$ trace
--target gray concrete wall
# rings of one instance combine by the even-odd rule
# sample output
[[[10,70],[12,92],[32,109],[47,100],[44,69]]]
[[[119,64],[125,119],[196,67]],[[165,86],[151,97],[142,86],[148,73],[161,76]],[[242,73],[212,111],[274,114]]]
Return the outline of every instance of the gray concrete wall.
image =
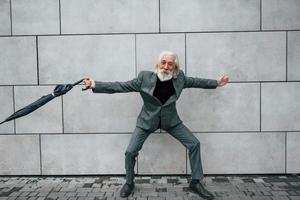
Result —
[[[300,0],[214,0],[210,1],[200,0],[98,0],[0,0],[0,121],[4,119],[15,111],[34,101],[44,94],[50,93],[56,84],[73,82],[83,77],[90,76],[97,80],[108,81],[123,81],[132,79],[142,70],[152,70],[158,55],[162,50],[170,50],[178,53],[181,65],[186,75],[200,77],[217,79],[221,74],[228,74],[231,82],[225,87],[214,90],[186,89],[177,104],[179,114],[184,122],[201,142],[203,166],[205,174],[300,173],[300,11]],[[135,125],[136,118],[142,106],[142,101],[137,93],[119,94],[93,94],[89,91],[82,92],[79,85],[67,94],[54,100],[28,116],[0,125],[0,175],[52,175],[75,174],[124,174],[124,153]],[[139,174],[190,174],[187,151],[180,143],[166,133],[159,131],[149,137],[139,155],[136,170]]]

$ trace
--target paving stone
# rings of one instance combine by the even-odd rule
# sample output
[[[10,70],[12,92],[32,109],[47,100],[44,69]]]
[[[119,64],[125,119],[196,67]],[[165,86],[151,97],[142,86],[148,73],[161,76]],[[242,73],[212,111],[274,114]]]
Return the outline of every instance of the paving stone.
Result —
[[[29,195],[31,193],[29,192],[23,192],[18,196],[22,197],[25,197]]]
[[[255,178],[253,179],[255,183],[264,183],[264,180],[260,178]]]
[[[77,196],[77,192],[67,192],[64,197],[76,197]]]
[[[167,192],[167,188],[165,187],[158,187],[154,189],[156,190],[154,191],[159,192]]]
[[[148,200],[166,200],[166,197],[156,197],[150,196],[149,195]]]
[[[78,177],[74,178],[70,177],[51,177],[37,178],[33,177],[7,178],[4,179],[0,177],[0,200],[18,200],[22,199],[39,200],[78,200],[82,199],[89,200],[120,199],[119,192],[124,182],[124,177]],[[300,180],[298,176],[264,176],[254,175],[252,176],[210,176],[206,177],[204,182],[205,187],[215,195],[218,200],[226,199],[231,200],[240,199],[244,200],[253,199],[258,200],[287,199],[291,200],[300,199]],[[164,176],[155,176],[153,177],[138,177],[136,187],[133,193],[127,200],[138,200],[161,199],[169,200],[202,199],[196,194],[191,192],[188,187],[189,177],[172,176],[168,177]],[[266,180],[269,182],[264,182]]]
[[[288,193],[285,191],[271,191],[271,193],[275,196],[288,196]]]
[[[51,192],[50,194],[49,192],[48,198],[54,198],[61,197],[65,197],[63,196],[67,193],[65,192]]]
[[[78,189],[74,187],[63,187],[63,189],[62,187],[60,191],[63,192],[74,192]]]
[[[20,191],[25,192],[31,192],[36,190],[36,188],[27,187],[23,187]]]
[[[290,196],[300,196],[300,191],[287,191]]]
[[[17,199],[17,197],[8,197],[8,200],[13,200]]]
[[[27,200],[29,198],[25,197],[17,197],[17,200]]]
[[[255,197],[252,199],[259,200],[272,200],[272,198],[271,197],[261,196],[259,197]]]
[[[261,194],[265,196],[271,196],[272,195],[271,192],[267,191],[261,191]]]
[[[76,194],[78,195],[76,196],[81,197],[86,197],[88,194],[88,192],[80,192]]]
[[[158,193],[156,192],[142,192],[141,197],[158,197]]]
[[[45,197],[37,197],[37,199],[35,200],[45,200],[47,198]]]
[[[166,200],[183,200],[183,197],[178,197],[168,196],[167,195]]]
[[[95,197],[95,200],[107,200],[106,197]]]
[[[105,195],[108,199],[108,197],[113,197],[114,193],[115,192],[106,192]]]
[[[94,200],[96,198],[94,197],[78,197],[78,199],[76,200]]]
[[[291,200],[287,197],[281,196],[275,196],[277,197],[272,197],[273,200]]]
[[[288,197],[292,200],[299,200],[300,199],[300,195],[298,196],[290,196]]]
[[[22,192],[13,192],[8,195],[10,197],[15,197],[19,196]]]
[[[77,197],[71,197],[69,198],[67,199],[69,200],[77,200]]]
[[[92,190],[92,188],[77,188],[77,192],[81,193],[80,192],[86,193],[87,192],[91,192]]]
[[[134,182],[137,184],[150,183],[150,179],[138,179]]]
[[[55,187],[55,189],[54,187],[52,191],[54,192],[58,192],[63,188],[61,187]]]
[[[48,196],[48,193],[49,195],[50,191],[48,192],[39,192],[37,196],[41,197],[45,197]]]
[[[136,190],[134,190],[132,194],[133,197],[141,197],[142,192],[140,192]]]
[[[29,197],[33,197],[38,195],[38,192],[30,192],[28,195]]]
[[[102,197],[106,194],[105,193],[101,192],[90,192],[92,193],[88,193],[88,197]]]
[[[92,188],[101,188],[102,186],[102,184],[98,183],[94,183],[92,186]]]

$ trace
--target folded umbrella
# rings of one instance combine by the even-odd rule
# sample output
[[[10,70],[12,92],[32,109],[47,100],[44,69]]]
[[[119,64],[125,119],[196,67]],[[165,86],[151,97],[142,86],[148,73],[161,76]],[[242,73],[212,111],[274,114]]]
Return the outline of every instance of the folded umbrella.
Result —
[[[53,93],[43,96],[34,102],[17,111],[10,116],[6,119],[0,123],[1,124],[8,121],[24,116],[32,112],[50,101],[56,97],[60,96],[65,94],[73,88],[73,86],[77,85],[83,81],[85,79],[82,79],[72,84],[65,84],[57,85],[54,90]],[[87,88],[83,89],[81,90],[86,90]]]

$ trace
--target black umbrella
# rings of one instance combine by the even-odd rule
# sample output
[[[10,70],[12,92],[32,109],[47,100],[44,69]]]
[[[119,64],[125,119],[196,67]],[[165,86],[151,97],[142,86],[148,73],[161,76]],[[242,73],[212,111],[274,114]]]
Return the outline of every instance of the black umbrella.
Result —
[[[21,109],[17,111],[10,116],[2,122],[0,124],[26,115],[32,112],[50,101],[56,97],[60,96],[65,94],[73,88],[73,86],[77,85],[83,81],[85,79],[82,79],[72,84],[57,85],[54,90],[53,93],[43,96],[36,101]],[[81,90],[85,90],[88,88],[85,88]]]

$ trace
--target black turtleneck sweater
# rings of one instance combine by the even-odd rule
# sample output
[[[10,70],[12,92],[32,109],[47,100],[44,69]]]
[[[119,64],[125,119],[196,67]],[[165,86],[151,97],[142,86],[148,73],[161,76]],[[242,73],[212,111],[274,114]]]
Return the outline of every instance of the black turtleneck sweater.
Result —
[[[172,79],[171,79],[167,81],[163,81],[163,82],[157,77],[156,87],[155,87],[153,95],[160,100],[160,101],[163,105],[175,92],[174,85],[173,87]]]

